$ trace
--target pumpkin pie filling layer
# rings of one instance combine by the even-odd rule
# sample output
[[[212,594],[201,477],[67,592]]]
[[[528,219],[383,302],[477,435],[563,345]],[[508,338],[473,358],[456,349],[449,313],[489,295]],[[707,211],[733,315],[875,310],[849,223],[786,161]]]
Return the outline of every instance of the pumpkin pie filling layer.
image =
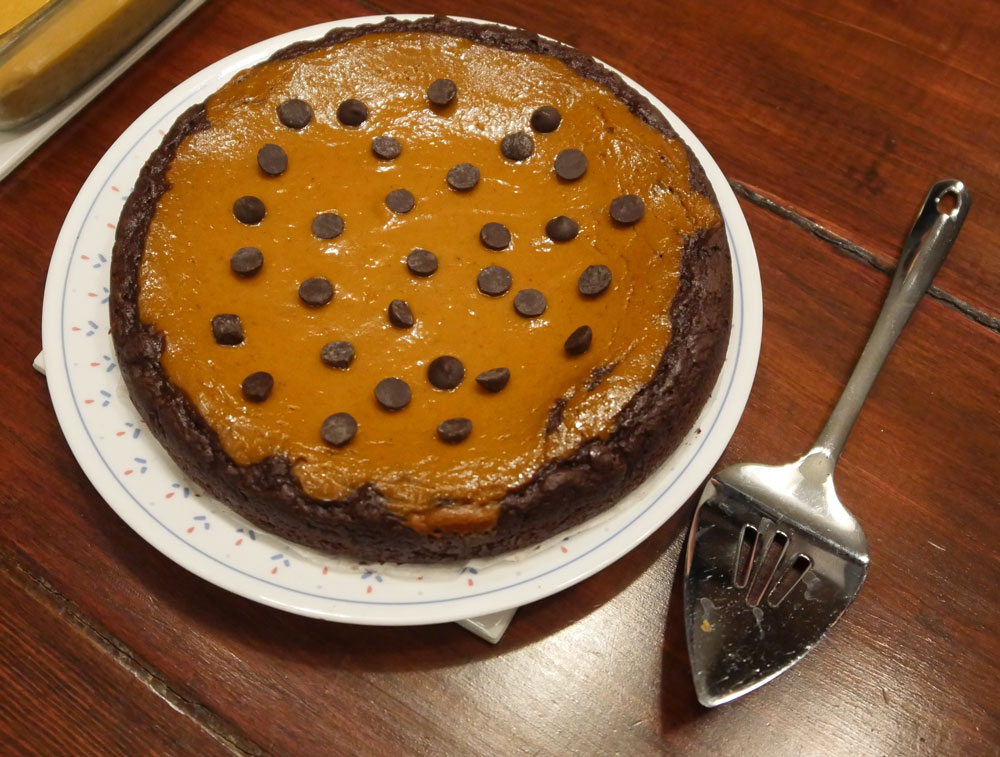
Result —
[[[188,398],[234,464],[250,466],[283,457],[305,494],[317,502],[340,500],[373,486],[385,507],[417,531],[480,531],[494,526],[504,495],[528,484],[544,467],[613,432],[620,412],[657,372],[671,337],[670,309],[679,281],[682,254],[693,238],[721,223],[716,205],[690,185],[691,169],[684,144],[646,123],[609,89],[574,72],[557,56],[512,52],[447,34],[397,31],[367,34],[248,69],[210,97],[205,106],[207,126],[188,133],[174,151],[146,234],[138,278],[138,319],[162,341],[159,361],[167,379]],[[312,115],[303,126],[279,115],[290,99],[306,102]],[[534,128],[531,117],[542,105],[557,109],[560,119],[554,131]],[[397,379],[409,389],[408,402],[392,404],[380,392],[385,379]],[[220,339],[213,318],[236,315],[242,339]],[[428,88],[439,78],[455,84],[447,105],[434,104]],[[461,163],[476,166],[479,180],[470,188],[450,180]],[[248,217],[238,206],[245,197],[258,198],[264,211]],[[354,422],[331,436],[325,420],[346,415]],[[510,372],[506,384],[475,379],[499,370]],[[580,151],[586,160],[566,170],[566,151]],[[342,109],[345,100],[363,104],[363,119]],[[336,215],[341,225],[316,227],[315,220]],[[342,343],[335,362],[323,348],[332,342]],[[317,294],[308,288],[316,278],[330,283]],[[454,358],[443,381],[441,357]],[[413,322],[398,319],[401,301]],[[250,381],[263,371],[270,382]],[[386,136],[400,147],[386,150]]]

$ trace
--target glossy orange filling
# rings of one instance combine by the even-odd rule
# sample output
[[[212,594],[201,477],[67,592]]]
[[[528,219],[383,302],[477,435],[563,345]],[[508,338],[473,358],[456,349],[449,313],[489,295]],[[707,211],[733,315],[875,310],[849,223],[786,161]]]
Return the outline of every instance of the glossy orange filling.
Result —
[[[342,497],[369,481],[378,487],[392,509],[418,530],[488,528],[497,518],[497,499],[526,482],[547,462],[568,455],[584,441],[608,434],[619,411],[652,375],[670,338],[669,313],[684,236],[719,221],[710,201],[690,189],[684,147],[641,122],[609,92],[547,56],[510,53],[442,35],[398,33],[369,35],[288,61],[263,64],[239,75],[207,102],[210,129],[188,136],[178,151],[148,236],[141,272],[140,316],[165,334],[164,368],[218,433],[223,447],[238,464],[249,464],[272,455],[288,455],[305,492],[321,500]],[[465,380],[454,390],[435,389],[427,379],[427,364],[440,355],[455,355],[465,366]],[[413,398],[404,409],[391,413],[375,402],[374,387],[386,376],[407,381]],[[347,446],[331,447],[319,435],[324,418],[339,411],[353,415],[358,432]],[[610,200],[628,192],[643,198],[646,215],[633,226],[618,226],[609,217]],[[240,315],[246,342],[236,347],[215,344],[210,319],[221,312]],[[582,149],[590,163],[584,177],[568,183],[553,174],[554,156],[568,148]],[[308,308],[298,298],[299,283],[316,275],[333,281],[336,296],[324,307]],[[297,131],[281,125],[275,108],[289,97],[306,100],[315,112],[309,126]],[[505,296],[489,297],[477,290],[477,274],[488,265],[504,266],[514,279]],[[230,255],[245,245],[263,250],[264,266],[254,278],[242,279],[230,271]],[[612,285],[596,299],[578,293],[578,276],[594,263],[611,268]],[[232,202],[244,194],[262,198],[268,213],[258,225],[246,227],[233,217]],[[241,381],[256,370],[272,373],[275,385],[267,401],[251,404],[241,393]],[[357,355],[348,370],[331,368],[320,360],[320,350],[330,340],[350,341]],[[256,153],[265,142],[280,145],[288,155],[288,168],[275,178],[258,169]],[[482,179],[472,191],[456,192],[445,183],[449,168],[464,161],[478,166]],[[532,135],[535,153],[521,163],[501,155],[502,137],[520,130]],[[507,225],[513,239],[509,249],[494,253],[480,243],[480,228],[490,220]],[[541,317],[524,318],[512,306],[517,290],[540,289],[548,303]],[[404,261],[413,248],[427,248],[439,258],[438,271],[425,279],[409,273]],[[472,420],[472,433],[460,444],[444,444],[436,435],[438,423],[458,416]],[[438,77],[455,81],[459,95],[444,110],[430,107],[425,90]],[[331,211],[344,218],[344,233],[326,242],[311,235],[312,218]],[[546,222],[562,214],[577,220],[581,232],[570,242],[553,242],[545,234]],[[358,128],[338,123],[337,105],[348,97],[364,101],[370,115]],[[557,131],[534,133],[529,116],[540,105],[555,105],[563,119]],[[475,383],[477,373],[503,365],[512,373],[507,387],[493,395]],[[385,311],[393,298],[407,301],[417,321],[405,331],[390,324]],[[402,143],[402,154],[390,162],[374,157],[370,142],[377,135],[390,135]],[[593,343],[583,355],[567,355],[563,342],[582,324],[592,327]],[[412,212],[396,215],[384,203],[388,192],[405,187],[416,199]],[[549,411],[558,398],[567,398],[560,427],[546,434]],[[586,389],[594,369],[615,366],[595,390]]]

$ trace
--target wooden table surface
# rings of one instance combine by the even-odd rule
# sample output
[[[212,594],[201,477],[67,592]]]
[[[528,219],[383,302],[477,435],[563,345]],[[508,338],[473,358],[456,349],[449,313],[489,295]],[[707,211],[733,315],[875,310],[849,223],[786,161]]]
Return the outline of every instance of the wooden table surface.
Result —
[[[0,751],[13,753],[538,754],[995,754],[1000,750],[998,496],[1000,481],[1000,123],[1000,5],[990,0],[909,3],[862,0],[719,2],[497,2],[305,0],[211,0],[0,184],[0,321],[3,325],[0,526]],[[209,63],[268,36],[331,19],[396,11],[485,16],[560,38],[614,65],[649,88],[698,134],[740,196],[758,252],[764,296],[764,330],[759,369],[746,412],[722,460],[784,462],[804,450],[822,425],[867,337],[887,288],[900,244],[930,183],[946,177],[965,180],[975,201],[959,240],[886,365],[840,462],[837,488],[868,532],[871,575],[850,612],[809,658],[762,690],[711,712],[695,702],[685,649],[678,563],[691,503],[629,555],[576,587],[521,609],[501,644],[492,647],[453,624],[407,628],[358,627],[305,619],[244,600],[196,578],[149,547],[104,504],[74,460],[57,425],[43,378],[29,367],[40,346],[42,292],[48,261],[62,220],[88,174],[117,136],[161,95]]]

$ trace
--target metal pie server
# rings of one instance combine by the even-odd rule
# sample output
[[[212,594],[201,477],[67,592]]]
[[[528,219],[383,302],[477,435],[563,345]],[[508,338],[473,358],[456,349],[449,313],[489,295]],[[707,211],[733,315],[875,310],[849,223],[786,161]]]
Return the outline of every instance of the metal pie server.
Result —
[[[863,352],[833,412],[812,448],[800,460],[784,466],[741,464],[725,468],[710,479],[695,512],[688,539],[685,561],[684,598],[688,647],[697,697],[704,706],[717,706],[756,689],[782,673],[808,653],[832,627],[859,592],[869,569],[868,545],[862,527],[837,497],[833,482],[834,467],[871,386],[907,320],[943,262],[967,214],[971,200],[962,181],[941,181],[932,187],[906,241],[884,305]]]

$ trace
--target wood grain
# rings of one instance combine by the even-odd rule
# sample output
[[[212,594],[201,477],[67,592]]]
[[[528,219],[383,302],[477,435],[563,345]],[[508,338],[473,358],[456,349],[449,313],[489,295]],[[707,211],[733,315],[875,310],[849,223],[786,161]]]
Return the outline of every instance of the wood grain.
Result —
[[[17,700],[0,711],[0,726],[34,752],[70,751],[85,743],[166,744],[191,753],[221,743],[204,734],[223,731],[236,750],[299,754],[475,753],[602,754],[990,754],[1000,741],[998,609],[997,482],[1000,478],[1000,336],[952,308],[925,297],[876,385],[837,470],[838,491],[865,526],[872,551],[872,573],[855,605],[813,656],[767,687],[720,710],[704,711],[695,703],[684,646],[677,566],[690,506],[619,562],[568,591],[521,609],[501,645],[492,648],[454,625],[398,629],[327,624],[278,612],[221,591],[164,559],[117,519],[80,471],[60,434],[43,381],[28,366],[39,345],[41,297],[48,257],[62,218],[88,172],[119,133],[164,92],[207,64],[264,37],[332,17],[370,14],[371,3],[243,0],[212,0],[0,185],[0,323],[3,329],[4,412],[0,417],[0,553],[73,605],[76,614],[127,650],[141,670],[154,670],[183,708],[174,712],[48,604],[40,604],[0,570],[0,657],[18,676],[0,675],[0,701]],[[748,409],[722,461],[787,461],[803,450],[820,428],[865,340],[888,285],[887,275],[801,227],[810,218],[889,263],[930,180],[957,173],[972,186],[976,205],[938,284],[988,313],[997,314],[998,266],[987,235],[997,219],[996,61],[987,56],[998,25],[996,4],[961,0],[944,12],[860,1],[817,5],[708,3],[566,4],[494,2],[489,14],[577,44],[648,84],[700,135],[730,176],[793,211],[789,218],[744,202],[761,265],[766,317],[760,367]],[[484,15],[469,3],[416,2],[399,11],[436,9]],[[940,139],[940,119],[966,141]]]
[[[108,654],[103,646],[66,619],[47,589],[0,557],[0,627],[4,632],[0,652],[0,741],[6,754],[67,754],[85,751],[96,754],[228,754],[232,751],[193,721],[178,717],[171,705]]]
[[[1000,95],[1000,56],[995,53],[1000,34],[1000,4],[971,0],[949,2],[946,11],[936,3],[878,3],[862,0],[766,2],[576,3],[571,13],[560,0],[537,0],[528,7],[517,0],[501,0],[477,9],[462,0],[379,0],[377,5],[389,12],[466,13],[525,27],[572,44],[622,70],[656,94],[696,133],[728,176],[869,250],[886,264],[891,264],[929,185],[936,180],[955,177],[967,182],[975,207],[936,284],[995,318],[1000,317],[1000,256],[996,256],[995,230],[1000,227]]]

